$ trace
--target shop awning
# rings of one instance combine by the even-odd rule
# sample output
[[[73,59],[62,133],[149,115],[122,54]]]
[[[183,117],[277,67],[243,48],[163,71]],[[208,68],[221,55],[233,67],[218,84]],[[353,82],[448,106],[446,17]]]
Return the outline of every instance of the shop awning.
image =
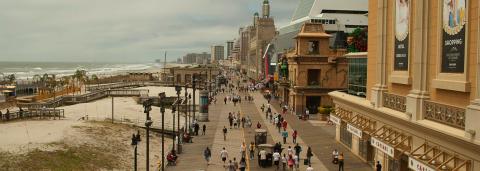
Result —
[[[391,127],[385,125],[383,126],[372,133],[372,145],[378,148],[383,148],[388,155],[395,158],[400,156],[398,155],[394,155],[397,154],[399,153],[394,153],[394,151],[399,151],[401,155],[401,153],[408,152],[411,150],[412,144],[412,137],[405,134]]]
[[[351,120],[350,124],[354,125],[354,126],[359,128],[363,130],[364,131],[371,133],[375,131],[376,123],[376,121],[371,120],[368,118],[359,114],[356,114]]]
[[[335,111],[335,115],[341,119],[346,121],[350,121],[353,117],[353,112],[340,107],[336,106]]]
[[[409,159],[409,168],[414,169],[412,170],[417,170],[417,168],[421,168],[426,171],[443,170],[469,170],[471,164],[471,160],[466,160],[462,158],[457,154],[453,154],[444,150],[442,150],[439,146],[435,145],[426,142],[417,148],[410,154]]]

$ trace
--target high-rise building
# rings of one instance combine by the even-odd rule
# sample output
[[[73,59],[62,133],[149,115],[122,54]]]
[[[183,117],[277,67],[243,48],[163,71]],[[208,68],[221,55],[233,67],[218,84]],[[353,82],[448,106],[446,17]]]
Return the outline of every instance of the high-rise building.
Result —
[[[210,57],[211,55],[205,52],[201,53],[190,53],[186,54],[183,58],[183,64],[208,64],[208,62],[210,59]]]
[[[227,58],[231,57],[232,52],[233,48],[233,46],[234,42],[232,41],[227,41],[226,43],[227,47],[226,45],[227,49],[227,55],[226,53],[227,57],[226,55]]]
[[[211,46],[211,56],[212,54],[211,59],[212,63],[218,62],[219,60],[223,60],[224,58],[224,46],[218,45],[215,45]]]
[[[424,0],[420,1],[388,0],[369,0],[368,57],[354,57],[349,63],[349,91],[337,91],[330,93],[335,106],[334,112],[330,114],[330,120],[336,124],[336,139],[365,161],[373,165],[380,162],[384,169],[393,171],[410,170],[418,171],[449,170],[474,171],[480,170],[480,96],[480,68],[478,64],[480,57],[479,27],[480,21],[480,0]]]

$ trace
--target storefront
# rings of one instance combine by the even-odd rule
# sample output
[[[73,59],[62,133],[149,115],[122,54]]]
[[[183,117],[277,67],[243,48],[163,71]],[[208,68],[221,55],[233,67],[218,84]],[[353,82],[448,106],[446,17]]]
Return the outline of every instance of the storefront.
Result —
[[[408,155],[405,153],[411,151],[412,137],[405,134],[393,128],[385,126],[382,126],[373,133],[370,141],[372,146],[375,148],[376,153],[374,157],[374,161],[380,161],[384,168],[389,171],[408,171]]]
[[[352,147],[352,133],[347,130],[348,129],[347,125],[348,121],[350,121],[353,115],[351,111],[346,110],[337,106],[335,110],[335,114],[331,114],[330,116],[330,120],[334,123],[336,124],[336,133],[337,141],[339,141],[346,146],[351,149]]]
[[[371,119],[365,117],[360,114],[357,114],[352,118],[351,122],[347,124],[347,130],[355,136],[353,141],[357,143],[353,146],[356,146],[354,152],[361,158],[368,163],[373,166],[374,164],[374,149],[370,142],[371,138],[370,134],[375,131],[376,123],[376,121],[370,120]]]
[[[471,160],[467,160],[463,157],[443,149],[440,147],[430,142],[426,141],[426,142],[414,150],[413,151],[408,158],[408,166],[410,170],[415,171],[427,171],[444,170],[448,171],[452,170],[459,171],[471,171]]]

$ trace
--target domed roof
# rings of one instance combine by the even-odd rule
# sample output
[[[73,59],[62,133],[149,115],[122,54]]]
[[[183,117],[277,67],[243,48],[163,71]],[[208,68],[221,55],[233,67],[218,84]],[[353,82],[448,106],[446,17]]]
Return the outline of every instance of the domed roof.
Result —
[[[264,4],[269,4],[269,1],[268,0],[264,0],[263,3]]]
[[[259,16],[259,14],[260,13],[256,12],[255,11],[254,16]]]

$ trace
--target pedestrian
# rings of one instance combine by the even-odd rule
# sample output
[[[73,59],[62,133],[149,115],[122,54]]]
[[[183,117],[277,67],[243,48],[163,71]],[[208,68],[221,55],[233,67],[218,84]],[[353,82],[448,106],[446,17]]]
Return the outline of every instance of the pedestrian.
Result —
[[[261,107],[262,112],[264,112],[265,108],[265,105],[263,103]]]
[[[294,148],[295,152],[295,153],[298,157],[299,155],[299,161],[300,159],[300,153],[302,150],[301,146],[299,146],[298,142]]]
[[[251,142],[250,147],[249,145],[250,159],[251,160],[255,159],[254,158],[255,145],[254,142]]]
[[[292,134],[293,143],[295,144],[296,142],[297,134],[298,134],[297,130],[294,130],[294,132]]]
[[[226,140],[227,128],[224,126],[223,130],[224,140],[225,142]]]
[[[289,157],[293,155],[294,154],[292,149],[290,145],[289,147],[288,145],[287,154]]]
[[[287,142],[288,133],[285,128],[284,131],[282,133],[283,140],[283,144],[286,144]]]
[[[275,151],[272,155],[273,160],[276,167],[276,170],[278,171],[279,169],[279,164],[281,156],[279,152],[277,151]]]
[[[227,170],[230,171],[235,171],[235,167],[232,161],[230,159],[229,161],[229,165],[228,163]]]
[[[332,163],[337,164],[338,162],[338,156],[339,154],[336,148],[332,153]]]
[[[284,120],[282,124],[283,128],[286,129],[287,129],[287,124],[288,124],[286,120]]]
[[[286,169],[287,161],[286,154],[283,154],[283,156],[281,160],[282,164],[282,170],[285,171]]]
[[[237,163],[235,156],[233,159],[234,170],[236,171],[239,167],[238,161]]]
[[[246,146],[245,142],[243,142],[240,149],[241,155],[243,157],[245,157],[246,153]]]
[[[246,121],[245,117],[242,117],[241,121],[242,123],[242,128],[246,128],[244,126]]]
[[[202,135],[205,135],[206,130],[206,126],[207,125],[203,124],[202,131]]]
[[[266,158],[267,155],[267,151],[266,153],[265,149],[261,149],[259,153],[260,161],[260,165],[261,167],[265,167],[266,165],[267,156]]]
[[[344,157],[343,152],[341,153],[340,154],[338,158],[339,167],[339,171],[344,171]]]
[[[282,128],[281,124],[282,126],[281,122],[278,122],[276,126],[278,130],[279,133],[281,133],[281,126]]]
[[[242,157],[239,163],[239,167],[240,171],[245,171],[246,165],[246,159],[243,157]]]
[[[227,104],[227,97],[224,98],[224,103]]]
[[[207,146],[206,149],[204,151],[204,157],[207,162],[207,165],[209,165],[209,163],[211,156],[211,151]]]
[[[382,171],[382,166],[379,160],[378,162],[377,160],[376,171]]]
[[[293,157],[295,164],[294,162],[295,165],[295,167],[298,171],[299,167],[299,164],[300,160],[298,155],[295,154]]]
[[[261,125],[258,121],[257,123],[257,129],[260,129],[261,127]]]
[[[289,156],[289,158],[287,162],[288,166],[290,171],[293,171],[293,167],[295,162],[294,161],[294,160],[292,156]]]
[[[309,164],[306,170],[307,171],[314,171],[313,167]]]
[[[306,154],[308,161],[309,164],[311,164],[311,158],[313,155],[310,145],[307,150],[307,154]]]
[[[198,136],[199,128],[199,124],[197,123],[194,124],[195,135]]]
[[[224,146],[220,153],[220,156],[224,164],[224,168],[225,166],[225,162],[228,157],[228,153],[225,149],[225,148]]]
[[[235,117],[233,117],[233,123],[235,129],[237,126],[237,118]]]

